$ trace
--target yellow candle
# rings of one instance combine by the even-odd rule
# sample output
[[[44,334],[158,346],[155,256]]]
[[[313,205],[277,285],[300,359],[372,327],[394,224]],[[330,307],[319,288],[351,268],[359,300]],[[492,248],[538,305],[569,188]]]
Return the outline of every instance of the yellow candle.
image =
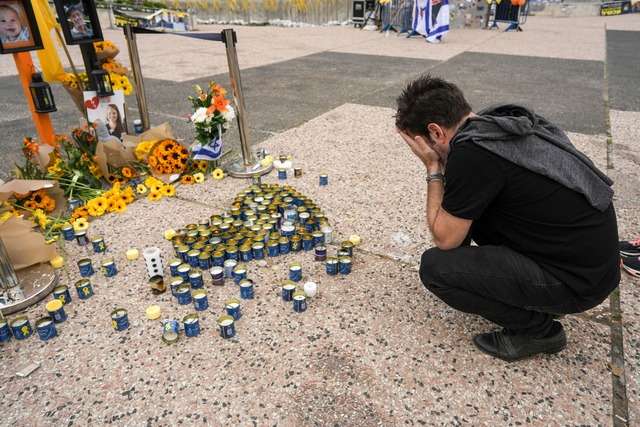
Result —
[[[349,237],[349,241],[355,246],[359,245],[361,241],[359,236],[354,234],[355,235],[353,235]]]
[[[149,320],[154,320],[159,318],[161,314],[160,307],[158,306],[151,306],[146,309],[146,314]]]
[[[53,268],[60,268],[64,266],[65,262],[64,263],[64,258],[60,256],[56,256],[50,260],[50,263]]]
[[[126,256],[128,260],[134,260],[138,259],[139,255],[139,251],[136,249],[128,249],[126,252]]]
[[[169,229],[165,231],[164,234],[165,239],[170,240],[177,234],[175,230],[171,229]]]

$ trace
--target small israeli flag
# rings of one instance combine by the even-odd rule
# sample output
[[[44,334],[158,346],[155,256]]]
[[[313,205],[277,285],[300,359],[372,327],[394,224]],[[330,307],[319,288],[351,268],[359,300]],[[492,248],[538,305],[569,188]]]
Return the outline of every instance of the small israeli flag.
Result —
[[[193,159],[196,160],[200,160],[211,161],[216,160],[221,157],[222,153],[221,127],[222,126],[218,125],[219,136],[215,137],[210,143],[204,146],[200,143],[195,144],[191,147],[194,154]]]

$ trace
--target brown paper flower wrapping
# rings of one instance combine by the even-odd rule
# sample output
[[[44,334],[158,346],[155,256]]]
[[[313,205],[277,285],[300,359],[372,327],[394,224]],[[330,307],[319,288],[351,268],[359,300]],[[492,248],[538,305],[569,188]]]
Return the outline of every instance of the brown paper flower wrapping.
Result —
[[[42,189],[45,189],[49,197],[53,198],[55,200],[56,206],[54,210],[48,213],[49,216],[57,216],[66,209],[66,201],[63,190],[59,186],[58,180],[29,180],[15,179],[0,186],[0,201],[7,201],[12,198],[14,193],[24,194]],[[30,215],[27,211],[24,215],[28,218]],[[33,226],[32,222],[29,223]]]
[[[55,254],[55,245],[46,245],[43,235],[37,232],[33,231],[33,222],[28,220],[22,219],[12,216],[2,223],[0,223],[0,235],[6,251],[14,270],[18,270],[33,265],[49,261]]]
[[[63,84],[62,86],[69,95],[78,109],[83,115],[85,114],[84,97],[83,92],[78,88],[72,88]]]
[[[118,48],[116,47],[114,48],[105,48],[102,50],[96,51],[96,55],[99,61],[103,61],[108,58],[115,58],[118,54],[120,52]]]

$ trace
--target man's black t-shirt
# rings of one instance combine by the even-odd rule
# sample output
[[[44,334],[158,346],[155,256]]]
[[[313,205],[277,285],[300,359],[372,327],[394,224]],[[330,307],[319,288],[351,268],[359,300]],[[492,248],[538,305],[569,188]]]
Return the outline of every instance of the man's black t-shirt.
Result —
[[[546,271],[574,290],[576,295],[589,301],[600,301],[610,293],[618,282],[619,268],[618,238],[615,212],[612,204],[602,213],[590,205],[584,196],[546,177],[514,164],[469,141],[462,141],[451,147],[446,166],[446,186],[442,207],[456,217],[473,220],[472,231],[473,240],[479,245],[504,245],[534,260]]]

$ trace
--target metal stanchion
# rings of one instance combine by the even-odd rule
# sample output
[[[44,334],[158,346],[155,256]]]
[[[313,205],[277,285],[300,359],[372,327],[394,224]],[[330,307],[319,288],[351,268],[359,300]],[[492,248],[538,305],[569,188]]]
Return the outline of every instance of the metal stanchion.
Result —
[[[132,68],[137,102],[144,132],[150,128],[150,123],[143,80],[140,65],[135,34],[132,30],[131,25],[127,24],[124,27],[124,32],[127,42],[128,51]]]
[[[264,150],[260,149],[252,150],[250,145],[247,120],[240,76],[240,72],[237,59],[237,53],[235,48],[236,38],[235,31],[231,29],[227,29],[222,31],[222,41],[225,43],[231,83],[235,103],[237,110],[237,115],[242,153],[242,159],[236,159],[227,164],[227,171],[230,176],[241,178],[245,178],[268,173],[273,167],[273,162],[265,166],[261,163],[265,156]]]

